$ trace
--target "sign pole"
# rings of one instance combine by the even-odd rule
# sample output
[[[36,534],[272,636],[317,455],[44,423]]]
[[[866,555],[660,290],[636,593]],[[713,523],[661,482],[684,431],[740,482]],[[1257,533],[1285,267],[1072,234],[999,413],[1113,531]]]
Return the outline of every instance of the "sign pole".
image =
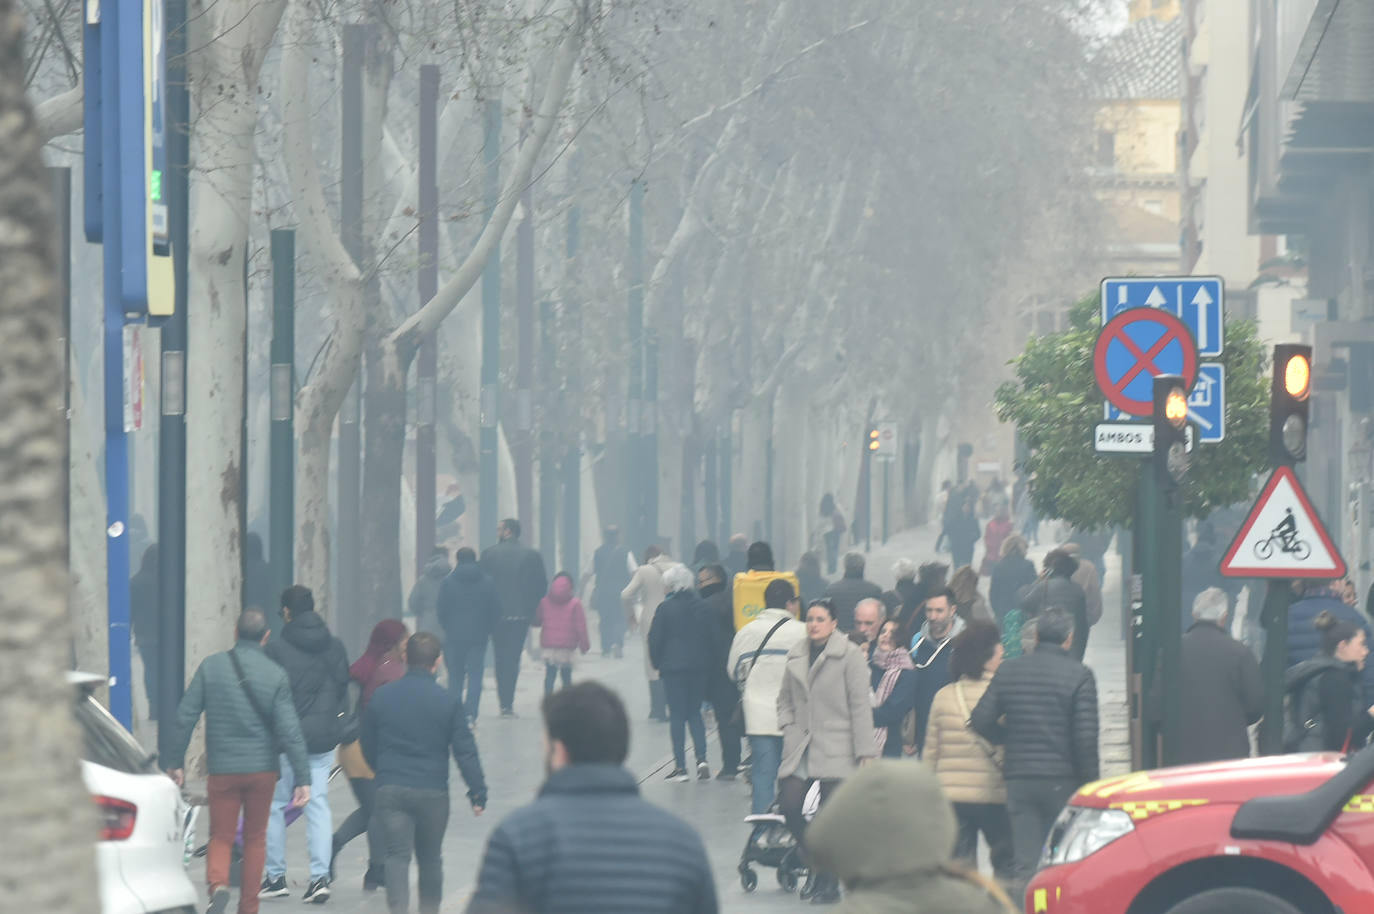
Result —
[[[891,459],[883,459],[882,505],[882,543],[886,546],[889,536],[889,483]]]
[[[1159,718],[1152,706],[1158,672],[1159,614],[1159,592],[1163,583],[1160,565],[1159,533],[1161,493],[1150,460],[1143,460],[1141,464],[1140,492],[1137,519],[1139,538],[1140,570],[1142,581],[1142,607],[1135,624],[1133,660],[1134,675],[1138,684],[1136,702],[1139,712],[1141,737],[1138,752],[1138,766],[1142,769],[1159,767]]]
[[[1161,746],[1162,765],[1179,764],[1182,734],[1181,727],[1181,652],[1182,646],[1181,567],[1183,528],[1180,490],[1162,493],[1157,515],[1158,585],[1155,605],[1161,669],[1160,693],[1162,697]]]
[[[1293,600],[1292,581],[1287,579],[1275,579],[1267,582],[1261,622],[1267,632],[1262,661],[1262,672],[1265,688],[1265,712],[1259,729],[1259,752],[1264,755],[1283,753],[1283,717],[1284,683],[1287,659],[1287,624],[1288,612]]]

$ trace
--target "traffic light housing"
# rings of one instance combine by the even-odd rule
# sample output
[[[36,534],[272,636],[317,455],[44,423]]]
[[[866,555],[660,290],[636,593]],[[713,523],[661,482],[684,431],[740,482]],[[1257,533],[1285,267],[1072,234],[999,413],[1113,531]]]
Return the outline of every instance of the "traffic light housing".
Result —
[[[1290,465],[1305,460],[1306,456],[1311,384],[1311,364],[1312,346],[1297,344],[1277,344],[1274,349],[1270,415],[1270,459],[1275,466]]]
[[[868,430],[868,441],[867,445],[869,453],[876,453],[880,448],[880,434],[879,429],[875,426],[870,426]]]
[[[1152,415],[1154,436],[1153,449],[1153,461],[1157,478],[1160,484],[1167,488],[1177,487],[1182,481],[1189,467],[1188,444],[1188,391],[1183,378],[1175,375],[1159,375],[1154,378]]]

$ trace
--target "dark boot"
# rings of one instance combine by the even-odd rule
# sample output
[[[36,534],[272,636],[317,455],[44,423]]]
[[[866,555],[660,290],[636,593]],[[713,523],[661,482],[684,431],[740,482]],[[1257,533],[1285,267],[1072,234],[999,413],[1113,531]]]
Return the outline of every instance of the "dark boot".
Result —
[[[811,905],[819,905],[838,904],[841,898],[837,877],[827,874],[818,874],[815,881],[815,888],[810,898]]]
[[[365,892],[371,892],[385,886],[384,870],[382,866],[370,864],[364,876],[363,887]]]

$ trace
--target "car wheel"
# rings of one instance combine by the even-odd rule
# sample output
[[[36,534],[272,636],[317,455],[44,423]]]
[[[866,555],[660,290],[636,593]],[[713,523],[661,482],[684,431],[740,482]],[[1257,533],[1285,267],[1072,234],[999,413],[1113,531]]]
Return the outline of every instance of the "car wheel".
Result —
[[[1190,897],[1168,909],[1167,914],[1303,914],[1298,908],[1282,898],[1259,890],[1237,887],[1228,887],[1208,890]]]

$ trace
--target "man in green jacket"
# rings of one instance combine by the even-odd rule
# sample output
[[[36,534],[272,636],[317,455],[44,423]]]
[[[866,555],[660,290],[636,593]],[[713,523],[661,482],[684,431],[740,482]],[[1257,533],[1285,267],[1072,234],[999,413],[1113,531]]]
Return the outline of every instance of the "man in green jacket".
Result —
[[[309,800],[310,773],[305,746],[286,673],[261,650],[270,633],[264,612],[250,608],[241,613],[236,628],[237,642],[231,650],[210,656],[201,663],[177,708],[174,733],[166,760],[169,774],[180,787],[184,782],[183,766],[186,747],[202,712],[206,716],[207,782],[211,832],[206,870],[210,901],[207,914],[223,914],[229,902],[228,883],[231,851],[242,811],[243,835],[239,914],[258,914],[258,890],[264,868],[268,814],[278,775],[278,752],[286,754],[295,777],[294,806],[304,806]]]

